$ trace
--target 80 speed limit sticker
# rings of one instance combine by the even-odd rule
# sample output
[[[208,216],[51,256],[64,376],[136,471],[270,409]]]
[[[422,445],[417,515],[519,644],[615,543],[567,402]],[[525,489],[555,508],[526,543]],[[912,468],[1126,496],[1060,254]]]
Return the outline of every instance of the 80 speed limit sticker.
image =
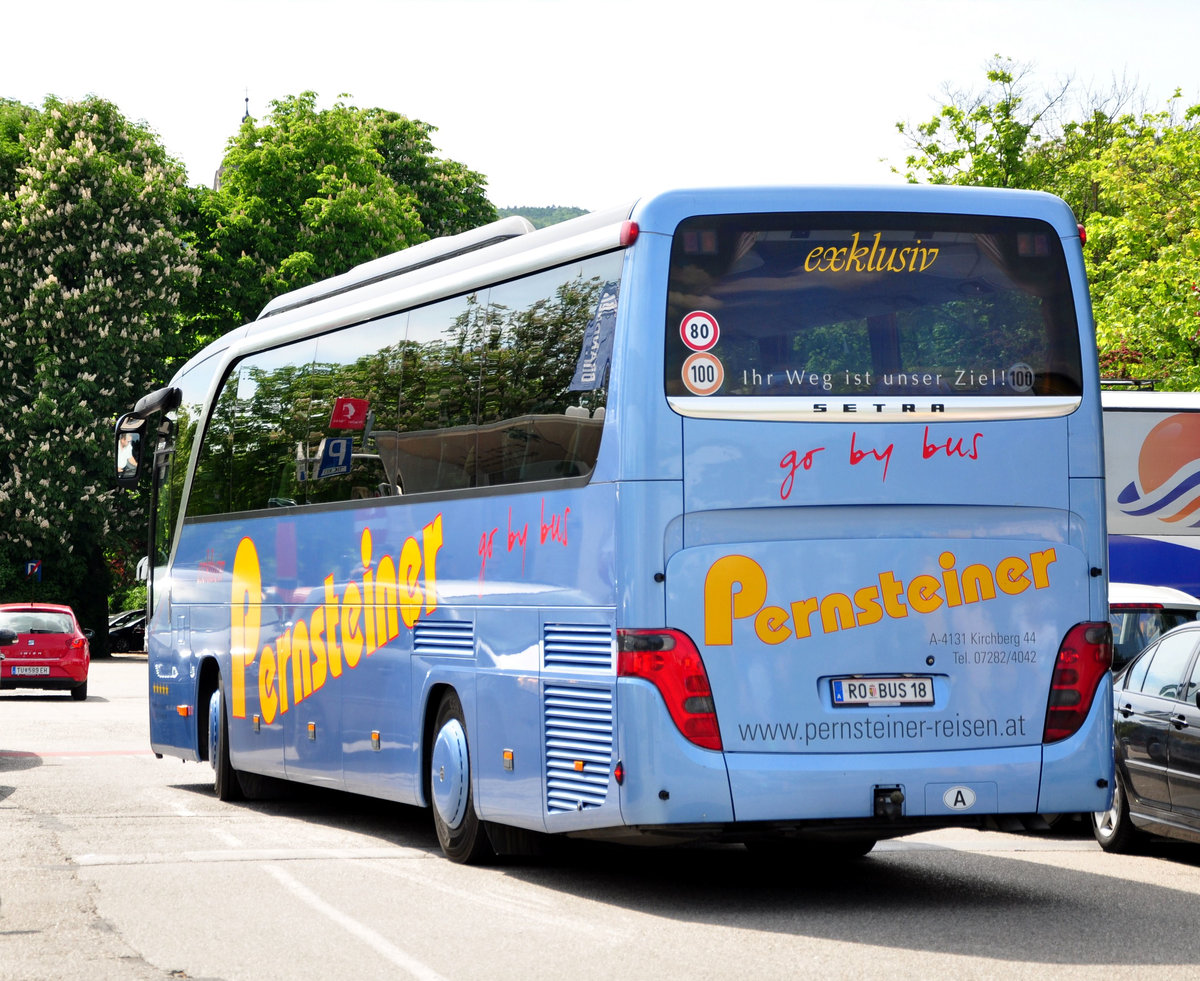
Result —
[[[681,338],[686,346],[694,351],[708,351],[718,342],[720,332],[718,323],[715,317],[705,311],[693,311],[685,316],[681,322],[680,329]]]
[[[682,369],[682,379],[686,388],[694,395],[703,396],[711,395],[721,387],[724,379],[724,369],[721,361],[715,355],[705,352],[695,352],[684,361]]]

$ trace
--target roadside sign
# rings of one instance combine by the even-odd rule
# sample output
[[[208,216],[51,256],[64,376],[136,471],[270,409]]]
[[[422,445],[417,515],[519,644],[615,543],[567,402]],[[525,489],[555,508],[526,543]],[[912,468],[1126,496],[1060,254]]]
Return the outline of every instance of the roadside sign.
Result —
[[[329,424],[329,429],[363,429],[366,423],[370,402],[365,399],[346,397],[337,397],[331,416]]]
[[[350,473],[353,451],[353,437],[330,437],[322,440],[318,450],[318,461],[313,477],[319,479]]]

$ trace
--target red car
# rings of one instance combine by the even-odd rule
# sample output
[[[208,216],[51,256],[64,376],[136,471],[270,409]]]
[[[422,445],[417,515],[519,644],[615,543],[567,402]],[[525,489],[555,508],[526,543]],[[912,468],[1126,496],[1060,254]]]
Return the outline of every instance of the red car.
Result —
[[[0,604],[0,689],[28,688],[69,690],[73,699],[86,700],[90,655],[89,641],[94,632],[81,629],[73,611],[69,606],[42,603]]]

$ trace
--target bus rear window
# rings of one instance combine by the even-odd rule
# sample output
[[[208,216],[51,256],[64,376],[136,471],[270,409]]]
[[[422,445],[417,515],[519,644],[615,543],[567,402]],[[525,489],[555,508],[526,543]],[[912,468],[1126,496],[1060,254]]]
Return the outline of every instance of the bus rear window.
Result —
[[[1082,393],[1081,354],[1072,292],[1061,241],[1052,226],[1037,220],[978,216],[822,213],[691,217],[678,226],[672,246],[666,331],[666,391],[669,396],[1076,396]]]

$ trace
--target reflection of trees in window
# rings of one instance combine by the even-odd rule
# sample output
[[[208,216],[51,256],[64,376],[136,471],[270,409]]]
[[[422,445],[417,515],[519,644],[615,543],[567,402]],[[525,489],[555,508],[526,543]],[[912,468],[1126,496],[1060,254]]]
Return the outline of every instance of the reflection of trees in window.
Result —
[[[304,442],[308,435],[312,372],[310,358],[268,367],[258,367],[255,356],[243,363],[236,404],[231,511],[251,510],[293,502],[296,496],[288,492],[294,484],[297,444]],[[301,350],[313,351],[310,342]],[[301,352],[288,350],[294,356]],[[272,352],[275,361],[279,354]]]
[[[932,227],[910,228],[910,216],[864,215],[826,217],[813,228],[794,216],[740,216],[693,218],[679,225],[673,244],[668,284],[665,383],[668,395],[688,395],[680,369],[691,352],[679,336],[680,321],[691,310],[704,309],[720,320],[721,334],[715,353],[725,365],[725,395],[800,394],[822,384],[827,373],[831,391],[891,394],[889,375],[908,388],[929,375],[928,389],[959,394],[1016,394],[1011,387],[993,381],[1018,362],[1029,364],[1035,377],[1035,391],[1042,394],[1077,394],[1080,390],[1080,359],[1073,300],[1061,249],[1052,228],[1036,220],[937,216]],[[897,257],[920,252],[921,269],[905,266]]]
[[[564,413],[568,406],[581,405],[592,411],[605,403],[606,386],[586,393],[568,390],[578,362],[588,321],[594,316],[603,281],[597,275],[586,280],[580,276],[557,286],[552,295],[539,299],[525,308],[509,309],[504,303],[504,287],[494,289],[491,308],[491,329],[483,352],[480,424],[529,414]]]
[[[180,379],[179,384],[182,391],[181,403],[172,415],[170,430],[157,447],[155,456],[157,497],[155,560],[156,564],[166,564],[179,513],[183,489],[191,456],[203,418],[204,404],[216,365],[216,359],[209,359]]]
[[[225,513],[230,510],[230,489],[233,443],[233,423],[236,405],[236,371],[224,384],[208,421],[189,495],[187,513],[189,517]]]
[[[486,296],[477,293],[436,304],[411,313],[409,336],[403,350],[403,384],[399,391],[397,430],[404,431],[439,429],[474,424],[478,421],[479,351],[484,346],[487,329]]]
[[[605,404],[607,379],[593,391],[570,390],[587,328],[605,283],[619,279],[619,253],[538,274],[481,291],[247,357],[228,377],[214,406],[193,483],[189,516],[283,505],[337,501],[390,493],[445,489],[587,473],[595,463],[601,422],[595,411]],[[329,419],[339,396],[368,400],[377,440],[363,440],[364,430],[331,431]],[[321,439],[350,435],[354,437],[352,473],[314,480]],[[395,470],[406,452],[409,482]]]

